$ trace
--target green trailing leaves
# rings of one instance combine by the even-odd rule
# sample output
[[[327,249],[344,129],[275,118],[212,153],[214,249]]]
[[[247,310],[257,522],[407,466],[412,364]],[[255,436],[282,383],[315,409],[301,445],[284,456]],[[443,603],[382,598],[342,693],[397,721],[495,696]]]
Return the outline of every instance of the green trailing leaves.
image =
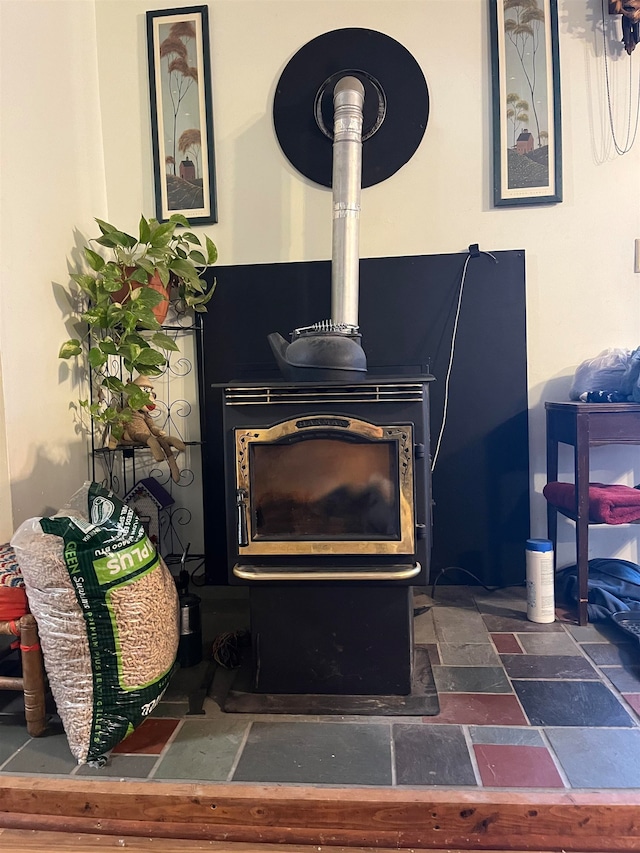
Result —
[[[139,227],[139,243],[143,244],[148,242],[150,238],[151,233],[149,224],[145,217],[141,216]]]
[[[92,368],[96,370],[103,366],[107,361],[107,355],[98,347],[93,347],[89,350],[88,357],[89,363]]]
[[[175,223],[167,222],[168,223],[160,224],[154,223],[151,228],[149,240],[148,241],[152,247],[156,248],[166,246],[172,237],[175,229]]]
[[[209,237],[205,235],[205,243],[207,250],[207,265],[212,265],[216,263],[218,259],[218,251],[216,246],[213,242]]]
[[[97,295],[96,281],[92,276],[85,274],[72,274],[71,276],[72,280],[76,282],[84,293],[88,295],[90,298],[95,299]]]
[[[66,359],[82,354],[82,347],[81,342],[77,339],[71,339],[63,343],[59,351],[59,358]]]
[[[134,383],[128,383],[125,390],[125,394],[128,406],[134,411],[141,409],[145,406],[152,404],[153,400],[150,394]]]
[[[151,348],[147,348],[141,350],[136,360],[138,364],[144,367],[165,365],[166,361],[165,356]]]
[[[105,265],[105,261],[103,257],[97,253],[87,247],[84,251],[85,256],[89,265],[93,270],[98,271],[102,270]]]
[[[137,282],[144,285],[148,282],[149,278],[149,271],[145,267],[141,267],[136,269],[131,273],[129,277],[129,281]]]
[[[194,269],[193,265],[186,259],[177,256],[170,264],[171,271],[180,278],[190,280],[198,279],[199,275],[198,270]]]
[[[103,385],[109,390],[115,393],[121,393],[125,391],[126,386],[119,377],[115,376],[108,376],[104,378]]]
[[[110,338],[106,338],[100,342],[99,345],[100,350],[107,355],[117,355],[118,349],[116,343]]]
[[[186,228],[190,228],[190,224],[188,220],[184,215],[180,214],[172,214],[170,217],[169,222],[174,223],[177,225],[180,225]]]
[[[180,351],[176,337],[165,334],[153,310],[168,297],[158,291],[158,279],[169,292],[177,311],[205,312],[215,289],[215,279],[211,285],[202,274],[218,259],[217,247],[206,234],[203,241],[191,228],[189,221],[181,214],[172,214],[166,223],[140,216],[136,237],[101,219],[95,219],[100,232],[83,250],[85,269],[74,272],[70,277],[87,302],[79,318],[88,326],[85,337],[69,339],[60,346],[59,357],[63,359],[84,358],[92,373],[92,401],[78,401],[94,422],[108,428],[115,439],[120,437],[133,412],[152,401],[149,395],[133,382],[134,374],[154,377],[166,370],[168,354]]]
[[[107,318],[107,306],[101,306],[90,308],[82,314],[82,320],[86,322],[91,328],[102,330],[109,328],[109,322]]]
[[[174,339],[165,334],[158,332],[152,336],[151,340],[152,344],[166,351],[179,351],[179,348]]]
[[[148,308],[153,308],[165,299],[166,297],[157,290],[149,287],[142,287],[133,291],[131,295],[131,299],[137,301],[139,304]]]
[[[130,362],[135,364],[143,348],[144,347],[136,343],[127,341],[126,343],[121,343],[117,350],[118,356]]]

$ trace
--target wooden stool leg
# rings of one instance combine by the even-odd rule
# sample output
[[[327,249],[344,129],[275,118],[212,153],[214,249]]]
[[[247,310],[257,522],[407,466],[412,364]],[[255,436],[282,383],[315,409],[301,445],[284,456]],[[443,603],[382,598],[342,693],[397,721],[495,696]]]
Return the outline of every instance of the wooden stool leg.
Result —
[[[547,538],[552,542],[554,557],[554,569],[555,571],[557,558],[557,539],[558,517],[558,513],[556,507],[548,502],[547,503]]]
[[[37,737],[43,734],[47,729],[45,706],[45,694],[46,690],[43,661],[35,619],[30,613],[21,618],[19,623],[21,652],[23,676],[23,685],[25,712],[28,733],[33,737]]]
[[[547,430],[546,453],[547,477],[547,483],[557,481],[558,473],[558,461],[559,457],[558,442],[551,424],[549,412],[547,412]],[[546,512],[547,510],[547,538],[552,542],[553,550],[554,574],[557,567],[557,542],[558,520],[558,512],[556,507],[547,500]]]
[[[578,417],[574,464],[575,463],[576,523],[575,527],[578,588],[578,625],[588,625],[588,580],[589,570],[588,559],[589,513],[589,431],[588,420]]]

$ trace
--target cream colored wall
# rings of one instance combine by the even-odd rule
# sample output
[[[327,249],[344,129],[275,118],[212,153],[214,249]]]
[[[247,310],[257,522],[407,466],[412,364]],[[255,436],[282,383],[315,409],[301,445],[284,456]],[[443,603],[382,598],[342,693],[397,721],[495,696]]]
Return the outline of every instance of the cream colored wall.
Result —
[[[88,472],[86,442],[76,432],[69,404],[79,394],[66,366],[56,358],[59,346],[66,336],[64,321],[67,305],[62,290],[68,285],[68,264],[75,241],[75,229],[89,228],[92,216],[105,212],[105,189],[96,61],[96,32],[93,0],[0,0],[0,141],[2,162],[0,204],[0,332],[8,456],[7,478],[0,463],[0,497],[4,537],[27,516],[39,515],[56,508],[85,480]],[[10,521],[6,510],[13,503],[13,515]]]
[[[601,34],[598,24],[600,0],[558,0],[561,64],[564,201],[556,205],[495,209],[491,200],[491,99],[488,5],[484,0],[304,0],[215,0],[209,3],[219,212],[219,223],[207,229],[218,245],[223,264],[243,264],[330,258],[330,192],[299,176],[282,155],[273,132],[271,111],[275,87],[286,62],[305,42],[331,29],[357,26],[383,31],[404,44],[420,63],[430,88],[431,112],[425,137],[415,156],[392,178],[362,192],[361,251],[363,257],[460,252],[476,241],[486,250],[526,249],[532,504],[532,535],[544,535],[544,399],[565,399],[576,364],[608,346],[635,347],[640,341],[639,306],[640,276],[633,271],[634,239],[640,235],[640,213],[637,202],[640,185],[640,141],[626,156],[615,155],[608,126]],[[146,71],[144,65],[144,10],[166,7],[166,3],[135,0],[97,0],[100,83],[114,96],[102,99],[109,211],[133,223],[140,210],[153,210]],[[595,454],[596,476],[640,483],[640,457],[615,447]],[[623,530],[593,530],[593,552],[637,558],[635,537]],[[625,104],[629,59],[619,51],[609,70],[619,135],[626,129]],[[478,383],[491,381],[478,359]],[[122,115],[127,117],[128,136],[122,136]],[[569,525],[561,530],[561,540],[571,537]]]
[[[2,366],[0,360],[0,544],[8,541],[13,532],[13,516],[7,448],[7,441],[5,419],[4,394],[2,384]]]
[[[598,0],[559,0],[564,192],[562,204],[495,209],[491,201],[491,99],[487,0],[214,0],[209,3],[218,191],[219,223],[206,228],[218,245],[223,264],[265,263],[330,258],[330,192],[300,177],[281,154],[273,131],[271,113],[275,85],[289,58],[306,42],[327,30],[355,26],[381,30],[404,44],[420,63],[430,88],[431,112],[424,140],[411,161],[389,180],[362,192],[361,251],[363,257],[460,252],[476,241],[486,250],[521,249],[526,250],[533,535],[544,535],[544,399],[565,399],[576,364],[608,346],[634,347],[638,344],[640,276],[633,271],[633,241],[640,236],[640,142],[623,158],[613,151],[607,115]],[[18,313],[20,324],[12,331],[5,354],[5,388],[11,448],[19,456],[11,475],[17,513],[40,502],[41,472],[60,473],[59,459],[81,448],[68,434],[69,383],[59,383],[55,359],[43,360],[42,375],[32,378],[29,394],[16,370],[30,347],[20,336],[27,326],[43,339],[43,351],[52,354],[59,338],[60,310],[51,294],[51,279],[61,281],[73,226],[85,227],[102,208],[112,220],[134,229],[140,212],[154,214],[146,57],[145,10],[192,5],[178,0],[95,0],[96,36],[93,42],[92,2],[1,2],[2,16],[9,8],[19,34],[29,38],[29,69],[17,65],[21,46],[3,35],[3,141],[11,142],[11,159],[29,163],[26,194],[21,172],[2,178],[11,190],[11,206],[2,195],[3,218],[14,208],[25,238],[11,225],[7,241],[25,250],[39,221],[55,233],[37,234],[39,248],[27,273],[30,292],[38,296],[36,318],[3,290],[0,299]],[[640,483],[640,459],[629,451],[603,449],[595,456],[595,477]],[[637,558],[635,538],[627,531],[597,529],[591,537],[595,552]],[[626,127],[625,104],[629,59],[619,51],[610,69],[615,116],[620,136]],[[52,449],[34,418],[37,403],[22,404],[35,389],[57,429]],[[7,99],[34,104],[27,118],[32,131],[25,140],[17,116],[5,123]],[[489,382],[479,358],[478,383]],[[104,176],[97,165],[104,144]],[[78,110],[85,94],[87,114]],[[6,228],[3,220],[3,273]]]

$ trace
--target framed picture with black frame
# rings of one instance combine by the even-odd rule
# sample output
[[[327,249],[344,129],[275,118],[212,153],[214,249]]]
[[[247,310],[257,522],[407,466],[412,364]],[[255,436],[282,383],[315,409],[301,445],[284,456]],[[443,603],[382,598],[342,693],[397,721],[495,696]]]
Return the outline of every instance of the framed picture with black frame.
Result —
[[[493,129],[493,200],[495,206],[508,206],[562,202],[561,127],[557,6],[557,0],[489,0],[492,68]]]
[[[152,142],[157,220],[166,222],[172,214],[182,214],[192,223],[217,222],[216,188],[208,17],[208,7],[204,5],[159,11],[146,12]]]

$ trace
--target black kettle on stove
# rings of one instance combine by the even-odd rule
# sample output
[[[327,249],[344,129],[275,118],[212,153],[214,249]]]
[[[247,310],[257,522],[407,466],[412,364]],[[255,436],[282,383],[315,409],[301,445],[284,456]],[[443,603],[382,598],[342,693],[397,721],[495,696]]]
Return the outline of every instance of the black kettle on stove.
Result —
[[[344,324],[335,324],[330,321],[322,321],[311,326],[295,329],[291,334],[291,341],[287,342],[281,334],[275,332],[268,335],[268,340],[280,371],[285,379],[293,381],[327,381],[356,382],[363,379],[367,371],[367,362],[365,353],[361,345],[361,337],[356,326]]]

